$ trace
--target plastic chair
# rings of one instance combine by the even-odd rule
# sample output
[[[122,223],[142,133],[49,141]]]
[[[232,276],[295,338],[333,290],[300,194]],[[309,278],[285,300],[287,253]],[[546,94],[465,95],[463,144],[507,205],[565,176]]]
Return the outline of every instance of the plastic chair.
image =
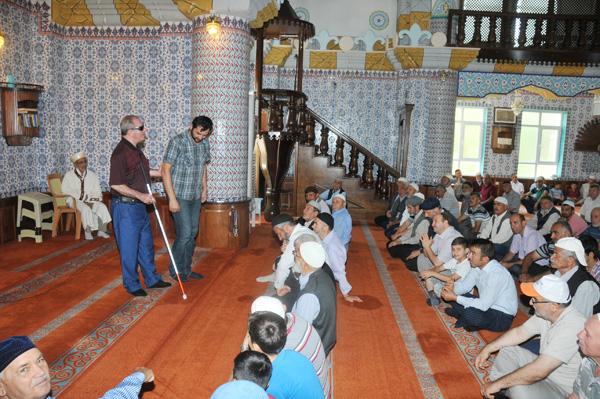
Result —
[[[60,174],[52,174],[47,177],[49,189],[52,195],[54,208],[54,213],[52,231],[52,237],[56,237],[58,233],[58,229],[63,215],[67,215],[65,230],[69,232],[73,219],[73,214],[75,217],[75,239],[80,240],[81,224],[81,216],[79,211],[75,208],[70,208],[67,204],[67,198],[73,198],[73,204],[75,204],[75,199],[68,195],[62,193],[61,185],[62,177]]]

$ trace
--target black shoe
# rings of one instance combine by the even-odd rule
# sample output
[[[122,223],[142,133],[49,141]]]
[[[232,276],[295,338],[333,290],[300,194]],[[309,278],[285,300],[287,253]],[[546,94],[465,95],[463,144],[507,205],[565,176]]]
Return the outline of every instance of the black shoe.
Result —
[[[197,279],[203,279],[204,277],[204,275],[192,271],[189,275],[188,277],[190,278]]]
[[[447,307],[449,308],[445,308],[444,311],[447,315],[452,317],[455,318],[459,318],[459,314],[451,307]]]
[[[159,280],[153,285],[147,288],[153,289],[156,288],[164,288],[169,287],[173,284],[163,281],[164,280]]]
[[[189,280],[185,277],[181,276],[180,277],[181,282],[186,282]],[[178,280],[176,275],[171,275],[173,276],[170,276],[173,280],[177,282]]]
[[[147,296],[147,292],[141,288],[137,290],[132,292],[128,292],[132,295],[136,297],[143,297]]]

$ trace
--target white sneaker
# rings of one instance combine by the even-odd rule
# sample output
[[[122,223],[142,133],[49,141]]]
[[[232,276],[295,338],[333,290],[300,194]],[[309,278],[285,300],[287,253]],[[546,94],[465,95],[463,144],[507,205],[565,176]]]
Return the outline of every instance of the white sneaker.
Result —
[[[103,231],[99,230],[98,231],[97,236],[105,239],[110,238],[110,235],[107,233]]]
[[[275,274],[276,273],[270,273],[272,274],[257,277],[256,280],[258,282],[263,283],[270,282],[274,282]]]
[[[91,231],[90,231],[86,229],[84,232],[85,241],[86,240],[93,240],[93,237]]]

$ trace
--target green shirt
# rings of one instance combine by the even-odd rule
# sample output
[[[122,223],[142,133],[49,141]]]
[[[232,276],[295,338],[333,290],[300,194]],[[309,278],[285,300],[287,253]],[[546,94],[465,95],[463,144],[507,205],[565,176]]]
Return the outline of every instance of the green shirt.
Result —
[[[210,162],[210,146],[207,138],[203,139],[200,143],[196,143],[193,139],[189,131],[173,137],[170,141],[162,162],[172,164],[171,175],[173,189],[177,198],[187,200],[196,200],[201,198],[202,188],[202,178],[206,164]]]

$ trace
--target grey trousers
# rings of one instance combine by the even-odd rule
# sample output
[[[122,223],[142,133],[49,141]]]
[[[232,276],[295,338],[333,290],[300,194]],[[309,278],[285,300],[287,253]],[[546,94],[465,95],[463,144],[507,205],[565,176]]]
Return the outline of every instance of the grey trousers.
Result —
[[[422,254],[420,254],[417,259],[417,263],[418,271],[421,272],[427,270],[432,269],[434,265],[433,264],[426,255]]]
[[[531,352],[518,346],[503,347],[495,359],[490,375],[490,380],[494,381],[530,363],[538,357]],[[563,399],[570,395],[572,388],[572,382],[568,392],[564,389],[568,388],[561,386],[553,382],[545,379],[530,385],[520,385],[512,387],[508,390],[509,395],[511,399]]]

